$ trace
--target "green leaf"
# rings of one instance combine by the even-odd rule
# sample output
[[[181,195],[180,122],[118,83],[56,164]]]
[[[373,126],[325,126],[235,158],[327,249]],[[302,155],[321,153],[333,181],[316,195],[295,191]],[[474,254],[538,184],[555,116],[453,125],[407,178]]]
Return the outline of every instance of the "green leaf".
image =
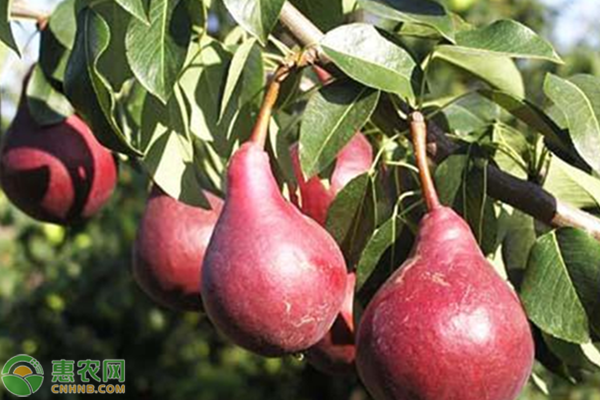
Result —
[[[56,8],[51,15],[48,22],[48,29],[50,29],[60,44],[67,49],[72,50],[74,44],[76,32],[76,11],[75,6],[76,0],[65,0],[58,4]]]
[[[251,52],[256,45],[256,41],[254,38],[243,43],[236,51],[230,63],[224,90],[219,116],[219,120],[222,118],[229,105],[232,100],[233,93],[243,73],[246,63]]]
[[[94,10],[98,12],[108,24],[110,31],[110,41],[107,48],[99,59],[97,67],[98,71],[111,85],[112,89],[116,92],[119,92],[124,82],[134,76],[127,61],[125,46],[125,39],[127,32],[127,27],[131,19],[131,15],[113,2],[109,1],[94,6]]]
[[[340,246],[349,266],[354,266],[358,261],[361,253],[372,234],[375,227],[375,213],[374,182],[367,172],[353,179],[339,192],[329,208],[326,223],[326,227]]]
[[[538,239],[531,252],[521,292],[522,301],[530,319],[545,332],[565,341],[582,344],[590,341],[590,321],[599,321],[600,299],[597,292],[600,285],[600,244],[587,233],[573,228],[562,228],[542,236]]]
[[[361,7],[374,15],[387,19],[424,26],[434,29],[449,41],[454,42],[454,25],[451,17],[443,6],[435,1],[423,0],[416,1],[410,0],[359,0],[358,2]]]
[[[315,95],[310,98],[303,116],[300,134],[300,161],[302,170],[308,178],[314,176],[332,163],[340,150],[347,144],[357,131],[361,129],[371,116],[377,105],[379,97],[379,92],[350,81],[340,81],[322,87]]]
[[[566,364],[573,367],[583,368],[589,371],[594,371],[597,367],[588,358],[584,352],[583,347],[585,345],[579,345],[567,342],[545,334],[542,335],[544,341],[550,350]],[[595,347],[591,343],[586,345],[595,348]]]
[[[100,14],[93,10],[86,7],[79,12],[77,19],[77,34],[74,47],[69,59],[65,74],[65,93],[67,97],[87,123],[100,142],[105,146],[118,152],[133,155],[140,155],[140,152],[131,145],[114,118],[115,106],[115,99],[109,85],[99,74],[97,70],[97,62],[108,46],[110,41],[110,34],[109,27]]]
[[[444,106],[443,111],[434,116],[433,120],[445,131],[455,133],[459,136],[463,137],[468,134],[484,130],[496,118],[489,108],[490,102],[480,96],[470,96],[454,102],[446,107],[447,100],[434,103],[435,106]]]
[[[43,126],[55,124],[60,122],[74,113],[72,106],[62,94],[53,88],[46,78],[40,66],[36,65],[33,70],[26,90],[28,108],[30,113],[39,126]]]
[[[184,1],[176,0],[152,0],[149,12],[150,25],[136,19],[132,19],[129,25],[125,42],[127,58],[134,75],[147,90],[158,98],[165,104],[169,98],[185,62],[191,37],[191,24]]]
[[[373,88],[397,94],[411,102],[415,101],[415,92],[414,88],[418,80],[415,76],[419,71],[414,60],[407,51],[384,38],[373,26],[362,23],[356,23],[339,27],[327,33],[321,43],[323,51],[342,71],[355,80]]]
[[[76,31],[76,23],[75,0],[65,0],[57,6],[49,18],[48,25],[45,29],[40,32],[41,38],[39,60],[38,62],[47,77],[56,82],[62,83],[70,54],[74,44]]]
[[[504,213],[499,220],[499,231],[503,231],[502,237],[500,238],[502,246],[501,250],[503,258],[509,277],[514,270],[519,270],[524,271],[526,267],[531,248],[535,243],[536,239],[535,222],[532,217],[516,209],[511,209],[509,213]],[[508,207],[503,205],[503,209]]]
[[[501,170],[519,178],[526,180],[528,177],[528,167],[530,159],[530,145],[522,133],[508,125],[499,122],[493,124],[492,131],[492,139],[497,149],[494,155],[494,160]]]
[[[285,0],[223,0],[227,9],[237,23],[254,36],[257,37],[261,44],[266,45],[268,36],[275,25],[278,19]]]
[[[568,138],[560,127],[542,110],[528,100],[516,97],[508,93],[494,90],[480,90],[478,93],[497,104],[512,115],[529,126],[532,129],[542,134],[549,143],[554,147],[559,149],[566,154],[573,153],[573,151]]]
[[[21,54],[19,49],[16,43],[12,30],[10,22],[11,16],[11,12],[12,0],[5,0],[1,2],[0,9],[0,41],[1,41],[20,56]]]
[[[380,259],[390,246],[392,246],[403,231],[404,227],[400,220],[397,216],[393,216],[376,229],[367,243],[362,253],[356,268],[356,292],[360,291],[363,286],[374,272]]]
[[[435,178],[436,186],[440,200],[444,204],[450,206],[454,204],[462,185],[465,172],[468,167],[469,163],[468,157],[466,155],[458,154],[448,156],[441,164],[439,164],[435,171]]]
[[[194,147],[190,139],[186,134],[186,127],[185,114],[177,95],[171,97],[166,106],[152,96],[146,96],[145,102],[142,114],[142,125],[141,129],[145,153],[143,163],[156,184],[170,196],[185,203],[196,206],[207,207],[208,203],[202,192],[201,187],[194,164]]]
[[[600,79],[587,75],[577,75],[568,80],[563,79],[555,75],[547,74],[544,84],[544,92],[564,114],[571,139],[577,151],[594,170],[600,171],[600,154],[597,150],[600,146]]]
[[[456,35],[456,51],[460,51],[464,53],[479,53],[517,58],[542,59],[557,63],[562,63],[561,59],[550,44],[529,28],[513,20],[499,20],[485,27],[469,30],[460,31]]]
[[[544,182],[544,188],[557,198],[578,208],[595,208],[600,207],[600,180],[579,169],[572,166],[562,160],[558,157],[553,157],[550,164],[546,178]]]
[[[189,112],[190,127],[192,134],[205,141],[210,141],[219,155],[228,158],[234,146],[236,139],[245,138],[251,132],[252,122],[249,116],[248,107],[238,107],[238,102],[231,102],[225,113],[219,121],[220,107],[224,85],[227,75],[227,68],[233,56],[218,42],[205,35],[199,44],[194,44],[179,84],[189,105]],[[233,97],[242,96],[234,92]],[[239,84],[235,91],[241,91]]]
[[[149,22],[147,11],[145,7],[144,0],[115,0],[121,7],[131,15],[136,18],[140,21],[148,25],[150,21]]]
[[[518,98],[523,98],[525,95],[524,83],[520,72],[512,59],[504,56],[473,54],[466,54],[455,47],[456,46],[445,45],[435,47],[433,57],[440,59],[457,66],[469,72],[483,80],[493,87],[506,92]]]
[[[327,31],[344,23],[344,19],[343,0],[330,0],[326,1],[318,0],[291,0],[291,3],[298,8],[301,13],[303,14],[319,28],[323,31]]]

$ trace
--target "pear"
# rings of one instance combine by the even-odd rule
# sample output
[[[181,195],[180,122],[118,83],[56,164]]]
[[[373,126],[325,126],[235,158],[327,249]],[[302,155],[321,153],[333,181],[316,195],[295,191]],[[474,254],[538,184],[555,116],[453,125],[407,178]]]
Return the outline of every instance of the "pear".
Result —
[[[151,192],[138,230],[133,253],[133,272],[135,280],[148,296],[161,305],[179,311],[202,311],[202,305],[200,294],[200,271],[207,247],[222,207],[223,201],[218,197],[208,192],[204,193],[212,209],[191,206],[172,198],[155,185]]]
[[[232,157],[228,167],[225,203],[207,250],[202,270],[201,292],[205,309],[212,322],[228,337],[238,345],[263,356],[273,357],[302,351],[317,343],[329,330],[341,308],[346,288],[346,268],[344,258],[334,239],[313,220],[305,216],[282,196],[272,173],[268,155],[262,148],[261,141],[250,139]]]
[[[59,123],[47,126],[39,126],[30,114],[26,100],[23,95],[17,114],[3,140],[0,156],[0,183],[7,196],[14,205],[33,218],[41,221],[67,225],[80,222],[91,217],[108,201],[114,189],[117,179],[117,164],[111,153],[98,142],[86,124],[75,114]]]
[[[468,224],[451,209],[440,205],[426,162],[425,146],[426,130],[422,114],[413,113],[411,129],[425,199],[428,211],[420,223],[418,235],[411,255],[380,289],[369,303],[361,319],[357,335],[357,369],[364,384],[375,400],[512,400],[516,398],[530,375],[534,356],[534,344],[527,318],[515,292],[497,273],[481,252]]]
[[[337,375],[351,374],[355,372],[355,357],[356,353],[355,342],[355,331],[353,315],[354,295],[356,280],[356,276],[354,272],[349,272],[347,279],[347,286],[345,298],[341,310],[332,327],[322,340],[307,350],[305,354],[308,362],[318,370],[326,374]]]

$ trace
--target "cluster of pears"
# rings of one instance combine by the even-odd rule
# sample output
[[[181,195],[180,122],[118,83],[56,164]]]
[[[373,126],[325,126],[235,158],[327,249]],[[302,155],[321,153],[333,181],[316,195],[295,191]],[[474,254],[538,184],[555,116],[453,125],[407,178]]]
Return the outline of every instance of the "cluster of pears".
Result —
[[[117,179],[117,165],[112,153],[101,145],[85,123],[76,115],[72,115],[58,123],[42,126],[36,122],[30,112],[25,91],[30,78],[26,78],[16,116],[2,139],[0,154],[0,183],[4,192],[14,205],[30,216],[41,221],[67,225],[80,222],[91,217],[108,201],[114,189]]]
[[[272,82],[251,139],[237,150],[228,164],[225,200],[206,192],[211,209],[188,206],[168,196],[156,186],[152,189],[134,246],[134,277],[144,291],[158,303],[177,310],[205,311],[215,326],[237,345],[264,356],[273,357],[303,352],[315,367],[331,374],[356,371],[375,400],[514,400],[530,375],[535,352],[529,324],[516,294],[485,259],[468,225],[451,209],[440,204],[426,161],[426,127],[421,113],[412,114],[411,129],[427,212],[422,220],[411,255],[373,297],[362,316],[355,335],[353,313],[355,274],[347,269],[344,257],[336,242],[323,227],[333,199],[348,182],[371,167],[373,152],[368,140],[359,132],[339,153],[330,180],[325,184],[318,176],[306,180],[300,170],[297,145],[290,148],[298,184],[292,203],[284,198],[273,175],[268,154],[264,149],[268,123],[280,83]],[[0,181],[7,196],[22,210],[39,220],[68,224],[88,218],[106,202],[116,183],[117,167],[112,154],[98,143],[86,125],[75,114],[55,125],[39,126],[32,117],[24,95],[15,119],[3,140],[0,155]]]
[[[218,199],[211,200],[212,210],[202,210],[180,204],[155,189],[148,203],[136,245],[136,277],[145,290],[159,302],[177,309],[200,309],[200,292],[204,309],[215,326],[236,344],[260,355],[272,357],[303,352],[314,366],[329,373],[356,371],[375,400],[514,400],[532,371],[534,346],[528,321],[515,293],[486,260],[466,222],[452,210],[440,204],[427,166],[425,150],[426,129],[422,114],[413,113],[411,127],[427,211],[421,222],[411,255],[378,291],[366,308],[355,335],[353,317],[355,275],[347,270],[343,255],[334,240],[323,227],[329,206],[337,193],[354,177],[370,168],[373,160],[372,148],[364,136],[358,133],[339,154],[328,185],[317,177],[306,180],[300,171],[297,146],[291,148],[298,185],[294,204],[283,197],[271,170],[269,156],[263,146],[271,110],[263,111],[252,138],[235,152],[228,165],[226,195],[223,205]],[[171,237],[178,237],[188,248],[176,255],[170,250],[179,244]]]

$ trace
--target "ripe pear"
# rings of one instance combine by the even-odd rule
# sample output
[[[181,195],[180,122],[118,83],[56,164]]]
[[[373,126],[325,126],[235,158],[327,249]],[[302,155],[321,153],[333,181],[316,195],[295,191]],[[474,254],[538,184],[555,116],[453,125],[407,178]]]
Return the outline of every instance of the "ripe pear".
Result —
[[[314,219],[322,225],[325,225],[328,210],[335,197],[352,179],[369,170],[373,161],[373,150],[367,139],[362,133],[358,132],[338,154],[329,185],[327,185],[317,176],[305,179],[301,170],[298,152],[298,145],[294,144],[290,150],[295,174],[298,184],[299,196],[291,198],[300,208],[303,213]]]
[[[356,276],[354,272],[349,272],[347,279],[347,283],[346,294],[342,308],[332,327],[323,338],[315,345],[308,349],[306,353],[307,361],[318,370],[325,373],[334,375],[349,374],[355,372],[355,357],[356,353],[355,342],[355,332],[353,315],[354,295],[356,280]]]
[[[0,183],[4,191],[13,204],[30,216],[38,220],[65,225],[79,222],[92,216],[106,203],[113,191],[117,180],[117,164],[111,153],[98,142],[86,124],[75,114],[59,123],[47,126],[39,126],[30,114],[25,98],[22,98],[15,118],[3,139],[0,155]]]
[[[451,209],[440,205],[426,162],[425,147],[425,125],[421,114],[414,113],[411,127],[424,195],[429,210],[420,223],[418,235],[411,255],[380,289],[369,303],[362,317],[357,334],[357,369],[362,380],[375,400],[512,400],[516,398],[530,375],[534,356],[534,345],[528,321],[516,294],[497,273],[482,253],[467,223]]]
[[[190,206],[172,198],[155,185],[151,192],[138,230],[133,253],[133,273],[136,281],[146,294],[159,304],[178,311],[202,311],[202,305],[200,294],[200,272],[207,246],[222,208],[223,201],[218,197],[208,192],[204,193],[212,209]]]
[[[265,132],[261,132],[263,138],[245,143],[232,157],[228,167],[225,203],[207,250],[202,270],[201,292],[205,309],[212,322],[228,337],[238,345],[263,356],[272,357],[300,352],[317,343],[329,330],[341,308],[346,290],[346,268],[344,258],[334,239],[316,222],[305,216],[282,196],[272,173],[268,155],[262,148]],[[261,129],[266,132],[267,120],[262,116]],[[272,100],[277,96],[265,96]]]

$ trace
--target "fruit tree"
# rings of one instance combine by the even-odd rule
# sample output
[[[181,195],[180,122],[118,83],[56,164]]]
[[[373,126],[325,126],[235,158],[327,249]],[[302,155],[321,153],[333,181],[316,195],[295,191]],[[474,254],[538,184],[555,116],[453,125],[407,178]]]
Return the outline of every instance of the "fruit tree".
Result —
[[[537,1],[337,0],[59,0],[48,13],[26,0],[3,0],[0,10],[0,37],[6,73],[21,75],[13,97],[3,111],[0,156],[0,311],[7,326],[0,335],[0,359],[27,352],[44,364],[53,359],[126,359],[130,398],[262,399],[487,400],[600,398],[600,55],[583,46],[559,52],[548,39],[549,15]],[[31,41],[20,40],[19,28],[36,25],[33,63],[16,58],[31,52]]]

